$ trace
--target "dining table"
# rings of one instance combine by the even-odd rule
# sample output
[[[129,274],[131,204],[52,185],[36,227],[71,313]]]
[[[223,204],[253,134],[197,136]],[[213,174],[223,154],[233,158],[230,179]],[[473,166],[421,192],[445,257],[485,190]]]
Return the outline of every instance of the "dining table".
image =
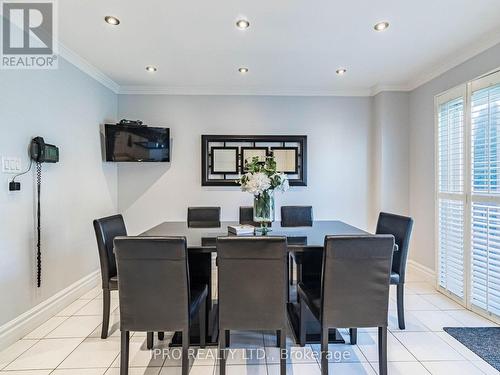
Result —
[[[141,236],[181,236],[186,238],[188,252],[189,274],[190,282],[208,285],[208,295],[216,298],[207,298],[206,323],[207,330],[206,335],[207,345],[218,345],[218,306],[216,293],[212,293],[217,284],[214,259],[217,252],[217,238],[223,236],[235,236],[228,231],[228,226],[237,226],[239,222],[223,221],[218,228],[205,228],[189,227],[187,222],[164,222],[142,233]],[[305,283],[321,283],[321,269],[325,236],[330,235],[343,235],[350,236],[369,234],[363,230],[338,220],[313,221],[312,226],[304,227],[282,227],[280,222],[273,222],[269,232],[264,234],[256,230],[254,234],[244,234],[238,236],[283,236],[287,238],[287,249],[300,264],[300,280]],[[296,342],[299,336],[299,319],[305,319],[307,332],[306,343],[320,343],[320,325],[310,312],[304,317],[300,317],[300,308],[289,282],[287,283],[288,293],[287,311],[289,323]],[[337,329],[330,330],[329,343],[345,343]],[[199,341],[197,322],[193,322],[190,339],[191,345],[197,345]],[[181,346],[181,333],[175,333],[170,346]]]

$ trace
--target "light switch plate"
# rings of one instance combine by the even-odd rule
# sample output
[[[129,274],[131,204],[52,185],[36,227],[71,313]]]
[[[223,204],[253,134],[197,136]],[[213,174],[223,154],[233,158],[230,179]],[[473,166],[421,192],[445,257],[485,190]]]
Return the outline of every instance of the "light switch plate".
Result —
[[[21,159],[16,157],[2,157],[2,172],[5,173],[16,174],[21,172]]]

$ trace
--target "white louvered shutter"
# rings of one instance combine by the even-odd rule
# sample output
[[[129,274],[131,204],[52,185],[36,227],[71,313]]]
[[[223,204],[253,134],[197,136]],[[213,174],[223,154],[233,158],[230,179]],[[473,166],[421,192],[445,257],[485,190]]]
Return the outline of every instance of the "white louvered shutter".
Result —
[[[472,202],[471,213],[471,271],[470,304],[481,309],[490,314],[500,316],[500,74],[497,73],[472,82],[471,87],[471,195]]]
[[[437,160],[438,164],[437,173],[437,221],[438,233],[437,237],[438,257],[438,283],[441,289],[450,293],[462,300],[464,299],[464,234],[465,194],[464,187],[465,145],[464,86],[437,98]]]

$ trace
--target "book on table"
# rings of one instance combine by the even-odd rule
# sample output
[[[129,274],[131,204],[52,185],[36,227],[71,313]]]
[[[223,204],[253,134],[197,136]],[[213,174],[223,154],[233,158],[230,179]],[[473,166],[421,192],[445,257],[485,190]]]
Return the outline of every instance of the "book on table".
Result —
[[[243,234],[254,234],[255,228],[254,226],[245,224],[240,224],[242,225],[229,225],[228,228],[228,232],[234,234],[238,235]]]

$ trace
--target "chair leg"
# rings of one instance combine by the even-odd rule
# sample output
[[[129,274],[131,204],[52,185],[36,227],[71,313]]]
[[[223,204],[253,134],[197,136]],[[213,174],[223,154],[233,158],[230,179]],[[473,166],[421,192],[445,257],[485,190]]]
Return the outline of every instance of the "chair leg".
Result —
[[[121,331],[121,340],[120,371],[120,375],[128,375],[129,357],[129,331]]]
[[[102,328],[101,337],[102,339],[106,339],[108,335],[109,324],[110,314],[110,290],[108,289],[103,289],[103,317]]]
[[[147,349],[149,349],[149,350],[153,348],[153,343],[154,337],[153,332],[147,332]]]
[[[379,327],[378,330],[378,340],[379,360],[379,375],[387,375],[387,327]]]
[[[286,283],[286,302],[289,303],[291,299],[291,285],[292,285],[291,281]]]
[[[164,340],[164,332],[158,332],[158,338],[160,341]]]
[[[230,345],[230,330],[225,330],[225,346],[227,349]]]
[[[227,338],[229,333],[229,330],[224,330],[220,329],[219,332],[219,370],[220,368],[219,374],[221,375],[225,375],[226,365],[226,348],[229,344],[226,341]]]
[[[206,305],[204,300],[200,305],[199,312],[199,316],[200,336],[200,348],[205,348],[206,346]]]
[[[397,284],[397,305],[398,321],[399,329],[405,329],[404,310],[404,284]]]
[[[303,281],[302,280],[302,264],[300,263],[296,263],[295,267],[296,271],[296,283],[298,287],[299,282]],[[296,297],[296,302],[299,303],[300,303],[300,296],[297,290]]]
[[[321,374],[324,375],[328,375],[328,347],[329,331],[328,327],[324,327],[322,323],[321,334]]]
[[[186,329],[182,331],[182,375],[188,375],[189,373],[189,329]]]
[[[299,346],[304,347],[306,343],[306,324],[305,320],[306,316],[306,307],[305,303],[301,302],[300,301],[300,306],[299,327]]]
[[[351,345],[355,345],[357,342],[357,328],[350,328],[349,333],[350,331],[350,343]]]
[[[279,342],[280,348],[280,375],[286,375],[286,328],[282,328],[282,329],[277,331],[280,338]]]

